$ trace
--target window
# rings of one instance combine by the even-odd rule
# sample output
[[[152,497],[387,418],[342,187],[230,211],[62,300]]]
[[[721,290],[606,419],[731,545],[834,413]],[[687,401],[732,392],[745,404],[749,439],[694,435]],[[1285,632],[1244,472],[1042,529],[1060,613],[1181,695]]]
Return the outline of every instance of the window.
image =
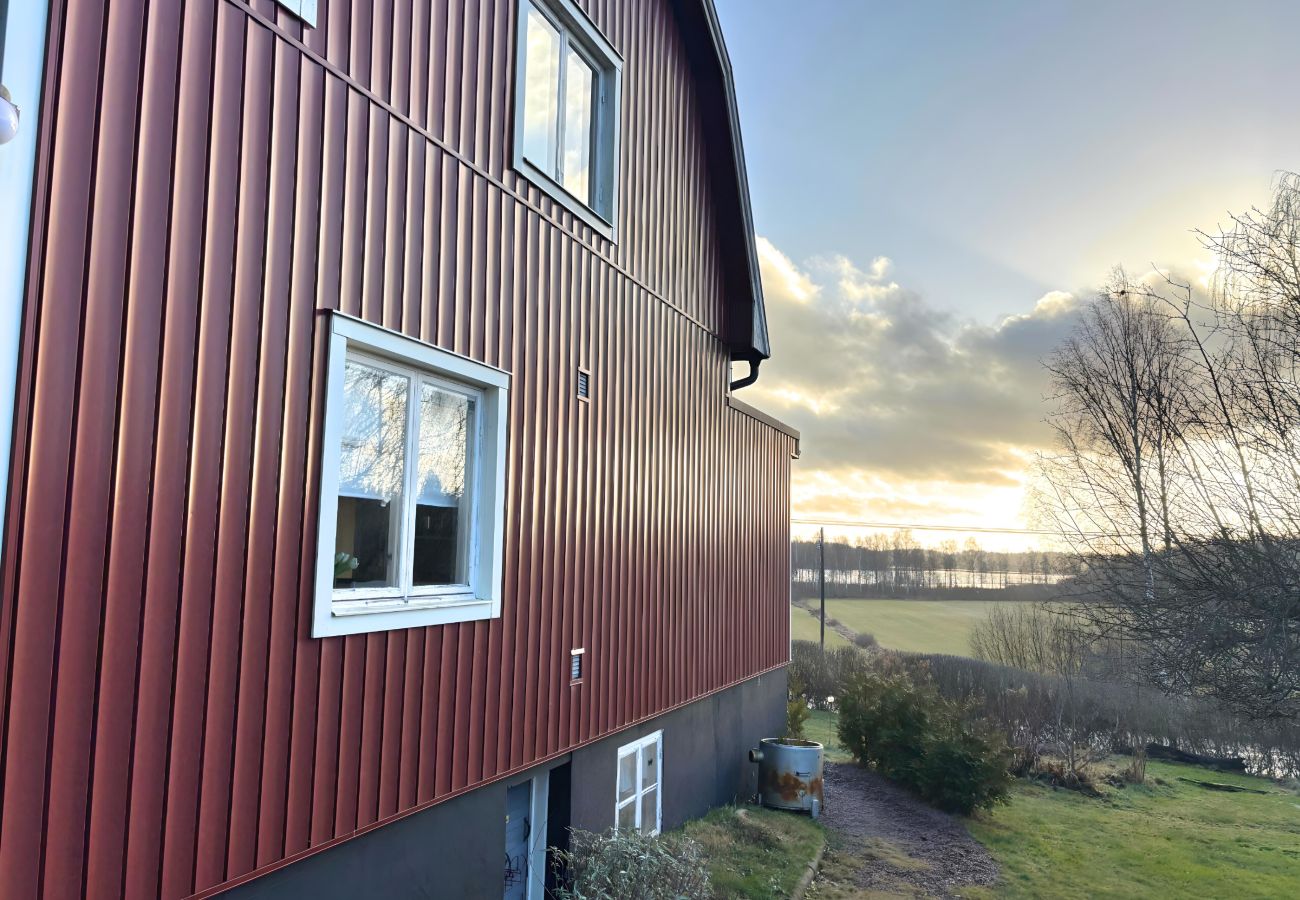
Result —
[[[517,37],[515,149],[515,167],[608,238],[613,239],[617,167],[617,143],[621,62],[613,48],[571,0],[521,0]]]
[[[487,618],[499,616],[503,521],[505,428],[508,387],[507,373],[337,313],[332,315],[322,460],[316,601],[312,633],[319,637]]]
[[[653,835],[659,833],[661,822],[661,789],[662,731],[657,731],[642,739],[619,748],[615,820],[615,830],[639,830],[642,834]]]
[[[277,0],[278,5],[282,6],[304,21],[307,25],[312,27],[316,26],[318,0]]]

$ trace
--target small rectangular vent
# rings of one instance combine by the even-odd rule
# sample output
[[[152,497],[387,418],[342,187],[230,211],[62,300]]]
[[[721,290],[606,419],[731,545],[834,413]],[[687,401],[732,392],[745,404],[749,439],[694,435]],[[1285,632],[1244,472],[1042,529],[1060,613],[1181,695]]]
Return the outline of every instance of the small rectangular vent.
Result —
[[[570,674],[572,682],[576,682],[581,680],[583,676],[583,657],[585,650],[580,648],[571,651],[571,667]]]
[[[590,393],[590,376],[589,372],[583,369],[579,368],[577,372],[577,396],[581,399],[589,399]]]

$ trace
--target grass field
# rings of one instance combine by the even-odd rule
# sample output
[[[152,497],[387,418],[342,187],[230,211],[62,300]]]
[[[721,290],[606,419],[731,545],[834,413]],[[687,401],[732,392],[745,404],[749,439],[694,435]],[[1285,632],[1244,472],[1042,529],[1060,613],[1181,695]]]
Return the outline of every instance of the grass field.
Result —
[[[972,835],[988,848],[1002,869],[1002,882],[992,889],[963,888],[962,895],[979,898],[1188,898],[1267,898],[1300,897],[1300,794],[1267,780],[1169,763],[1149,762],[1146,785],[1118,788],[1102,782],[1100,799],[1017,779],[1009,803],[965,821]],[[807,737],[825,744],[827,760],[846,761],[849,755],[839,746],[834,712],[813,711],[806,726]],[[1186,782],[1182,778],[1247,787],[1266,794],[1219,792]],[[1128,758],[1114,757],[1101,768],[1123,768]]]
[[[687,836],[700,843],[705,852],[715,897],[721,900],[762,900],[766,898],[790,896],[806,867],[825,840],[825,833],[820,824],[810,818],[748,805],[740,816],[736,807],[724,807],[714,810],[703,818],[687,823],[683,830]]]
[[[970,655],[969,636],[974,625],[984,619],[989,609],[1000,604],[995,601],[952,601],[861,599],[837,599],[827,601],[828,617],[834,617],[855,632],[873,634],[882,647],[903,651]],[[804,613],[816,629],[816,620]]]
[[[793,640],[800,640],[817,642],[820,638],[819,632],[820,624],[818,619],[803,609],[791,605],[791,636]],[[849,642],[840,634],[828,626],[826,630],[827,647],[849,646]]]
[[[835,712],[820,710],[810,710],[810,716],[805,726],[805,738],[822,744],[824,749],[824,759],[833,762],[852,762],[852,754],[840,744],[837,732],[837,716]]]
[[[974,837],[990,849],[1002,868],[1002,883],[988,892],[971,891],[970,895],[1003,898],[1185,897],[1260,898],[1300,897],[1300,796],[1262,779],[1220,773],[1194,767],[1150,762],[1147,771],[1149,786],[1120,789],[1102,785],[1103,799],[1018,781],[1010,803],[967,823]],[[1268,790],[1268,795],[1216,792],[1178,780],[1182,777]]]

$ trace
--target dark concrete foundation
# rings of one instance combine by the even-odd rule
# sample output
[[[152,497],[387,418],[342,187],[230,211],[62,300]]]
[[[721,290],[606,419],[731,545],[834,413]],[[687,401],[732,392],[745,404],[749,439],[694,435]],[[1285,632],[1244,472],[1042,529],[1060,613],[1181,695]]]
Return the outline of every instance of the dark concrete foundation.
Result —
[[[782,669],[756,678],[590,744],[532,770],[567,768],[552,780],[552,788],[568,794],[550,807],[568,812],[570,826],[601,833],[613,826],[618,748],[656,730],[663,729],[662,827],[670,830],[718,805],[751,798],[756,792],[756,770],[745,755],[761,738],[781,735],[785,722],[786,672]],[[292,898],[493,898],[502,896],[502,861],[505,855],[505,802],[507,786],[533,774],[524,772],[406,817],[228,891],[221,896],[249,900]],[[553,844],[557,823],[552,821],[548,839]]]

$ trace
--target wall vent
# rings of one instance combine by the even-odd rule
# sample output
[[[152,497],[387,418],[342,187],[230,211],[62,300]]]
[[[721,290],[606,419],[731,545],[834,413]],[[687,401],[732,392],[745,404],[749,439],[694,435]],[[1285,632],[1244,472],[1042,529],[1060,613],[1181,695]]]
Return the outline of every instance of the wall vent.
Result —
[[[585,653],[585,648],[571,650],[571,661],[570,676],[571,682],[577,682],[581,680],[583,676],[583,657]]]
[[[589,399],[590,395],[590,372],[580,367],[577,371],[577,396],[581,399]]]

